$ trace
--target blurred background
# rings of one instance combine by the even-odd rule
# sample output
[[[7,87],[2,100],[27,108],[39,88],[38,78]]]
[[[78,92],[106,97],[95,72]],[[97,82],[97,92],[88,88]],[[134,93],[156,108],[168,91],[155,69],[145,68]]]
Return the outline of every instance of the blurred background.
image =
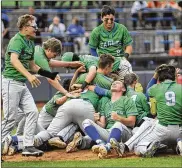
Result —
[[[27,13],[35,16],[37,20],[37,24],[39,28],[35,41],[36,45],[41,45],[46,40],[51,37],[55,37],[62,41],[63,47],[63,53],[70,51],[79,54],[89,54],[89,45],[88,47],[89,36],[92,30],[101,23],[100,12],[103,5],[110,5],[114,7],[116,11],[115,21],[126,26],[130,33],[133,39],[133,52],[129,60],[133,67],[134,72],[138,73],[145,92],[145,88],[153,73],[155,68],[162,63],[169,63],[179,68],[182,68],[182,1],[169,1],[119,1],[115,0],[105,1],[88,1],[84,0],[80,1],[34,1],[26,0],[22,1],[2,0],[1,5],[1,27],[2,33],[1,72],[4,67],[4,55],[8,43],[11,37],[15,35],[18,31],[16,24],[19,16]],[[55,91],[48,83],[45,79],[40,77],[42,82],[41,86],[36,89],[32,89],[29,87],[36,102],[50,100]],[[59,71],[62,79],[72,77],[74,71],[62,68],[57,68],[53,71]],[[74,25],[77,25],[78,29],[74,30]]]

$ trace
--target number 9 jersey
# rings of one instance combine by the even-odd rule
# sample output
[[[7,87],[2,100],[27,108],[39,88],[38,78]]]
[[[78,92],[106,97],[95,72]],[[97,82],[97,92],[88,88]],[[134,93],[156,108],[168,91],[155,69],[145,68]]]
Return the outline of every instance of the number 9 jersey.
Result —
[[[154,97],[156,99],[157,105],[157,118],[159,119],[159,123],[166,125],[175,125],[182,124],[182,85],[178,84],[174,81],[169,80],[165,80],[165,81],[159,84],[156,84],[151,87],[148,92],[150,97]]]

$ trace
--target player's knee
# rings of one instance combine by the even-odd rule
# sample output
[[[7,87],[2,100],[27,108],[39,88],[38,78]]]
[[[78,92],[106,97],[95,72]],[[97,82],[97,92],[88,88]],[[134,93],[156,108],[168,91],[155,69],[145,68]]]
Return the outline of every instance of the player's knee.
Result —
[[[123,127],[122,123],[118,122],[116,122],[113,126],[112,128],[116,128],[120,130],[122,133],[123,129],[122,125]]]
[[[85,119],[82,123],[82,125],[84,129],[89,126],[93,124],[92,123],[93,121],[89,119]]]

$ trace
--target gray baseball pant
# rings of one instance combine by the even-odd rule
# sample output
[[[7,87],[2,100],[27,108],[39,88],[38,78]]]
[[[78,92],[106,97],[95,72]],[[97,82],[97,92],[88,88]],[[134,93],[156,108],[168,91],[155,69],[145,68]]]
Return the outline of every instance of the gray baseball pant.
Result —
[[[18,115],[16,121],[17,128],[16,131],[16,135],[19,136],[23,135],[25,125],[26,119],[26,117],[23,111],[19,108],[18,109]]]
[[[82,124],[84,129],[85,127],[86,129],[86,127],[91,125],[95,127],[102,139],[102,141],[103,139],[106,143],[108,139],[111,131],[113,128],[117,128],[121,130],[122,131],[122,135],[121,138],[122,142],[126,142],[132,135],[131,129],[127,128],[125,125],[120,122],[116,122],[110,129],[105,129],[98,125],[96,123],[89,119],[85,119],[87,120],[84,120]]]
[[[56,116],[54,118],[47,129],[48,130],[42,131],[35,136],[37,142],[38,140],[40,144],[48,140],[53,137],[57,136],[58,132],[60,131],[71,123],[74,122],[72,123],[78,124],[79,127],[83,130],[82,126],[82,122],[86,119],[88,118],[92,120],[94,120],[94,114],[95,110],[92,104],[89,102],[82,99],[73,99],[68,101],[58,108]]]
[[[149,119],[147,121],[146,119],[138,129],[137,127],[137,130],[131,138],[127,141],[124,143],[128,146],[129,150],[129,151],[133,151],[134,149],[134,148],[142,137],[145,136],[146,132],[149,131],[152,126],[157,120],[147,118]]]
[[[2,95],[3,103],[4,119],[2,122],[2,139],[3,139],[12,131],[16,124],[16,120],[18,111],[18,106],[25,113],[26,117],[23,145],[26,146],[33,146],[34,142],[34,135],[36,127],[38,115],[38,110],[31,94],[25,83],[24,83],[10,79],[4,78],[2,78]]]
[[[18,115],[16,121],[17,125],[16,123],[17,126],[16,135],[19,136],[23,135],[25,125],[26,117],[23,111],[19,108],[18,109]],[[42,126],[43,121],[42,123],[37,122],[35,133],[36,134],[40,132],[41,131],[45,130],[48,126],[45,128]],[[38,120],[39,122],[40,114],[39,112]],[[50,123],[52,120],[48,123],[50,124]]]
[[[58,136],[63,137],[61,138],[65,141],[64,142],[68,143],[69,142],[73,139],[74,134],[76,131],[77,129],[78,131],[78,125],[77,125],[73,123],[70,124],[60,131],[57,135]],[[54,117],[48,113],[46,112],[45,105],[40,112],[38,119],[38,125],[45,129],[46,130],[52,121]]]
[[[142,155],[146,153],[149,145],[154,141],[159,141],[164,144],[171,145],[175,145],[176,143],[176,139],[180,136],[182,135],[182,126],[176,125],[172,125],[164,126],[158,123],[158,121],[154,122],[150,129],[142,136],[139,139],[137,144],[135,145],[134,150],[135,154],[138,155]],[[141,129],[137,130],[140,131],[140,130]]]
[[[78,129],[78,125],[77,125],[73,123],[70,124],[59,132],[57,135],[58,136],[62,137],[63,141],[66,143],[68,143],[72,141],[75,133]],[[17,134],[18,144],[18,150],[22,150],[23,148],[23,136],[18,136]],[[43,144],[43,141],[41,141],[37,140],[36,135],[35,136],[34,141],[35,139],[35,144],[33,144],[37,147]]]

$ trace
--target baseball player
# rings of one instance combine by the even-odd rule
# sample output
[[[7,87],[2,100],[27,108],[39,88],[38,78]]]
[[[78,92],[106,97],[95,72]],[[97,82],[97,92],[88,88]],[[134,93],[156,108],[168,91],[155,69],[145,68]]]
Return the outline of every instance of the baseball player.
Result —
[[[138,130],[132,137],[131,139],[124,144],[122,143],[118,144],[117,142],[113,141],[113,145],[118,152],[122,155],[124,152],[134,150],[136,155],[141,155],[145,157],[152,157],[156,151],[159,147],[161,142],[166,144],[169,146],[176,144],[176,139],[182,136],[182,110],[181,112],[182,106],[181,102],[182,98],[181,89],[182,91],[182,85],[175,83],[175,67],[167,65],[162,65],[157,69],[159,84],[156,84],[149,88],[148,93],[150,97],[155,97],[157,104],[157,119],[159,120],[155,120],[152,124],[151,128],[143,133],[143,128],[145,131],[145,127],[143,126],[144,122]]]
[[[51,67],[70,67],[74,68],[78,67],[82,65],[82,63],[77,61],[73,62],[65,62],[53,59],[54,58],[60,55],[62,51],[62,46],[61,41],[55,38],[51,38],[44,42],[43,43],[42,48],[41,46],[37,46],[35,47],[34,58],[35,63],[43,69],[51,72]],[[47,78],[48,82],[56,89],[68,97],[75,97],[72,95],[66,90],[62,87],[58,80],[59,80],[59,75],[58,78],[54,80]],[[23,112],[19,109],[18,110],[18,117],[20,121],[18,125],[16,133],[17,135],[21,135],[24,129],[25,117]]]
[[[136,126],[138,127],[142,124],[144,120],[143,118],[148,116],[149,118],[150,114],[150,108],[148,103],[147,100],[146,96],[141,92],[137,92],[133,89],[135,89],[136,82],[137,84],[138,76],[134,73],[129,73],[131,74],[126,74],[124,78],[124,82],[127,86],[127,89],[126,96],[131,97],[133,100],[135,102],[138,113],[137,119],[136,122]]]
[[[28,70],[30,70],[43,76],[49,77],[54,80],[57,74],[58,73],[52,73],[48,71],[42,69],[34,63],[33,58],[34,48],[34,44],[32,40],[36,35],[37,25],[36,25],[34,16],[30,15],[23,15],[18,18],[17,24],[19,31],[10,41],[6,51],[5,60],[5,68],[3,73],[2,82],[2,95],[3,103],[4,119],[2,122],[2,141],[3,147],[8,141],[8,136],[14,127],[18,109],[19,106],[26,115],[26,120],[24,136],[24,147],[22,155],[29,155],[38,156],[43,154],[43,152],[36,149],[33,145],[34,140],[33,139],[37,121],[38,111],[32,96],[29,91],[25,83],[27,79],[31,83],[32,87],[36,87],[40,85],[40,82],[36,76],[29,73]],[[2,154],[7,153],[6,148],[3,149]]]
[[[125,86],[124,85],[121,81],[116,81],[112,84],[111,88],[112,94],[111,101],[109,98],[105,97],[102,98],[99,103],[99,110],[100,116],[97,112],[98,115],[95,114],[95,123],[92,121],[88,119],[84,120],[82,124],[84,129],[84,130],[91,139],[96,142],[97,145],[92,146],[92,151],[96,153],[100,153],[97,155],[102,158],[102,157],[106,157],[111,148],[110,139],[115,138],[119,143],[121,140],[125,142],[127,140],[132,136],[131,129],[135,125],[136,117],[138,114],[134,101],[130,98],[123,96],[123,94],[126,90]]]
[[[41,46],[37,46],[35,47],[34,60],[37,65],[46,70],[51,72],[51,67],[70,67],[75,68],[79,67],[83,65],[82,63],[77,61],[78,62],[65,62],[57,60],[51,59],[54,58],[60,55],[62,51],[62,46],[61,42],[57,39],[55,38],[51,38],[44,42],[42,48]],[[55,88],[62,93],[68,97],[72,97],[72,95],[68,93],[68,91],[63,88],[58,81],[59,80],[52,80],[48,79],[48,82]]]
[[[89,39],[89,45],[91,50],[91,55],[96,56],[97,56],[104,53],[109,53],[113,55],[115,57],[124,57],[128,58],[132,51],[132,39],[127,29],[124,25],[114,22],[115,18],[115,12],[114,8],[106,5],[104,5],[101,11],[101,18],[103,22],[102,24],[97,27],[93,30]]]

